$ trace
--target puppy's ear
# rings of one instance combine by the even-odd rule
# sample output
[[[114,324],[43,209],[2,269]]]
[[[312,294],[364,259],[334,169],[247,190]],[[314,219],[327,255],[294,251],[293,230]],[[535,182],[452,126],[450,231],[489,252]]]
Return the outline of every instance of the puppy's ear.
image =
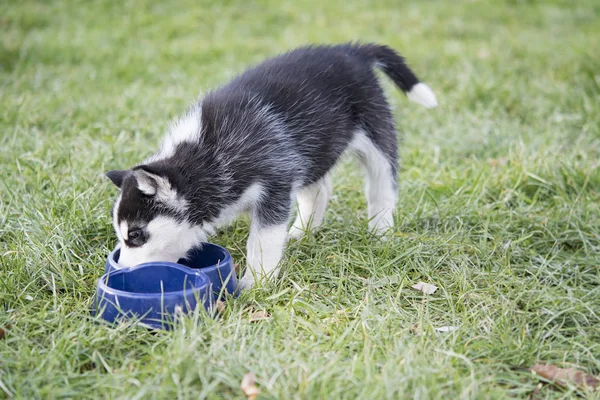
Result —
[[[144,194],[148,196],[155,196],[159,199],[171,198],[172,186],[168,178],[160,173],[149,165],[143,165],[132,169],[137,182],[138,189]]]
[[[137,188],[144,194],[148,196],[152,196],[154,201],[158,202],[180,213],[185,213],[188,208],[188,203],[183,197],[179,196],[176,190],[176,184],[180,178],[176,171],[172,168],[159,163],[137,166],[132,170],[137,182]]]
[[[126,170],[112,170],[105,173],[105,175],[119,188],[121,188],[123,181],[125,177],[130,171]]]

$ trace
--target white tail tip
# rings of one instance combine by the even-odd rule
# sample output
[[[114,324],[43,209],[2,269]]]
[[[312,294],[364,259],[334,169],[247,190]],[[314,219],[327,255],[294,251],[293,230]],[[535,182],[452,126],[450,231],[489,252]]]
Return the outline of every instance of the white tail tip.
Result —
[[[422,105],[427,108],[432,108],[437,107],[438,104],[436,96],[429,86],[423,83],[418,83],[412,87],[412,88],[407,94],[409,100]]]

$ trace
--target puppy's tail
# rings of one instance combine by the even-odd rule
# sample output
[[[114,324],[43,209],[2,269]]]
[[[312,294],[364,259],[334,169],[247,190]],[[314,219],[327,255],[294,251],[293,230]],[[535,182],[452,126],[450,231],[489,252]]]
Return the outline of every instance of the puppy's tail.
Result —
[[[357,50],[373,65],[379,68],[407,95],[408,99],[422,105],[427,108],[433,108],[438,105],[436,96],[430,87],[420,81],[409,67],[405,63],[404,58],[392,49],[386,46],[373,44],[366,44],[357,47]]]

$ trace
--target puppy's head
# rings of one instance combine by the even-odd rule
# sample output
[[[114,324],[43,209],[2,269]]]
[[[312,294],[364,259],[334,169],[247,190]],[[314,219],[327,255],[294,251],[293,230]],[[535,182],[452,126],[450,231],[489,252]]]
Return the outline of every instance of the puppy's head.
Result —
[[[118,263],[126,267],[152,261],[168,261],[175,262],[186,255],[190,249],[206,238],[203,230],[190,224],[187,219],[188,205],[186,201],[177,191],[176,184],[180,179],[175,171],[161,164],[151,164],[136,167],[130,170],[114,170],[106,173],[107,177],[121,190],[113,209],[113,225],[120,242],[121,251]]]

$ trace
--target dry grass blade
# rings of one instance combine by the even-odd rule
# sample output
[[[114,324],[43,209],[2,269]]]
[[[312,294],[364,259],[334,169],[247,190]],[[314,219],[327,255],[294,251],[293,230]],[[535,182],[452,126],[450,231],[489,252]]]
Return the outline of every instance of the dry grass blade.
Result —
[[[528,395],[527,400],[540,400],[543,398],[541,392],[543,385],[542,383],[539,383],[536,387],[533,392]]]
[[[246,373],[243,378],[240,386],[242,390],[249,400],[254,400],[260,392],[256,385],[256,376],[252,373]]]
[[[507,165],[507,159],[503,157],[502,157],[498,159],[489,159],[488,161],[491,167],[503,167]]]
[[[253,313],[250,317],[250,322],[256,322],[269,319],[270,318],[270,314],[263,310],[262,311],[258,311]]]
[[[582,371],[572,368],[565,369],[549,364],[536,364],[530,369],[538,375],[552,382],[561,386],[575,385],[582,388],[590,388],[594,389],[600,385],[600,380]]]

